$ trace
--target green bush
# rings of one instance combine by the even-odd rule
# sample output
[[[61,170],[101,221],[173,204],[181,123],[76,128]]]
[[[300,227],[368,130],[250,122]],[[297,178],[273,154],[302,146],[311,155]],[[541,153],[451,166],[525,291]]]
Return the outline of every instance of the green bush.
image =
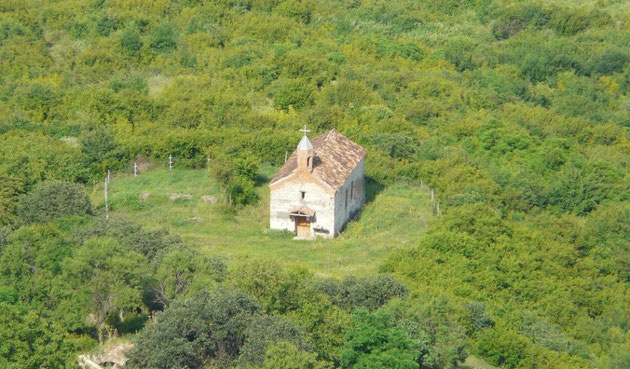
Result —
[[[0,227],[14,223],[16,220],[16,213],[19,202],[19,197],[24,191],[23,185],[21,185],[19,181],[11,177],[0,173]]]
[[[551,25],[556,31],[563,35],[574,35],[587,29],[592,26],[601,27],[612,23],[612,18],[607,14],[595,9],[588,12],[583,9],[572,10],[564,9],[559,9],[554,13]]]
[[[291,107],[298,109],[308,106],[312,103],[313,88],[306,82],[300,79],[282,79],[274,82],[272,88],[273,103],[275,107],[286,111]]]
[[[551,12],[539,5],[531,4],[525,4],[508,7],[498,12],[498,16],[492,26],[492,34],[498,39],[507,39],[524,29],[530,27],[537,29],[543,28],[548,26],[551,20]]]
[[[309,349],[302,331],[291,320],[277,316],[264,316],[255,318],[245,330],[246,339],[240,351],[239,361],[243,366],[252,365],[261,365],[265,360],[265,353],[270,346],[282,342],[290,343],[296,347],[299,351],[305,351]]]
[[[92,215],[93,213],[91,202],[84,189],[79,185],[67,182],[44,182],[22,197],[18,206],[17,212],[20,220],[26,223],[45,223],[61,217],[72,215]]]
[[[382,311],[371,313],[365,310],[358,310],[352,317],[353,326],[347,332],[345,337],[346,341],[341,362],[341,368],[351,368],[374,369],[382,368],[401,369],[414,369],[418,368],[417,358],[419,354],[416,350],[418,345],[409,336],[405,330],[397,325],[389,313]]]
[[[151,34],[150,45],[151,48],[160,53],[169,52],[173,50],[177,47],[177,42],[176,31],[171,25],[167,23],[163,23],[154,28]]]
[[[489,360],[491,364],[511,369],[518,367],[520,362],[525,358],[527,354],[528,342],[526,338],[513,331],[495,328],[484,331],[477,343],[477,347],[478,353]]]
[[[250,322],[259,311],[259,304],[250,297],[235,291],[219,290],[212,293],[201,293],[191,299],[177,303],[160,315],[156,322],[148,326],[137,337],[135,346],[129,353],[129,361],[127,365],[131,368],[152,369],[182,367],[193,369],[205,367],[208,362],[216,360],[224,365],[228,364],[230,359],[236,358],[245,340],[245,332]]]
[[[126,51],[130,53],[136,53],[140,51],[143,46],[143,42],[141,39],[139,31],[135,28],[127,28],[123,33],[120,40],[120,46]]]
[[[390,275],[384,274],[380,274],[374,277],[359,278],[351,277],[346,278],[340,283],[333,280],[327,280],[321,281],[318,285],[319,290],[329,295],[331,299],[334,303],[347,310],[351,311],[357,308],[365,308],[372,311],[381,307],[393,298],[397,297],[402,298],[406,298],[409,292],[406,286]]]
[[[209,169],[212,176],[217,179],[223,191],[225,204],[230,207],[237,207],[253,203],[257,200],[257,195],[254,181],[258,171],[259,160],[253,156],[242,153],[229,156],[221,153],[216,153],[212,155]]]
[[[614,73],[621,72],[626,64],[630,61],[630,56],[625,52],[618,50],[609,50],[604,53],[595,63],[593,66],[593,71],[598,74],[605,75],[609,75]]]

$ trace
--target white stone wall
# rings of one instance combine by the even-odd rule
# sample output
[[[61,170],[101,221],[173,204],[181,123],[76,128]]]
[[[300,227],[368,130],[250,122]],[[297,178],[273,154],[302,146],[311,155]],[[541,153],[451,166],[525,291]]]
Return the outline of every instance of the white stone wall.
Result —
[[[341,232],[350,218],[356,215],[361,209],[365,203],[365,167],[364,158],[361,161],[347,179],[343,186],[339,189],[335,195],[335,235]],[[348,199],[346,204],[346,195]]]
[[[304,205],[315,211],[315,217],[311,221],[311,234],[315,236],[330,237],[334,236],[335,225],[334,221],[335,217],[334,212],[334,196],[328,192],[320,185],[307,181],[296,181],[292,179],[288,179],[273,190],[270,195],[270,229],[295,231],[295,222],[288,214],[288,210]],[[319,228],[326,229],[329,233],[318,232],[314,230]],[[301,195],[300,191],[305,191],[305,198],[301,200]]]

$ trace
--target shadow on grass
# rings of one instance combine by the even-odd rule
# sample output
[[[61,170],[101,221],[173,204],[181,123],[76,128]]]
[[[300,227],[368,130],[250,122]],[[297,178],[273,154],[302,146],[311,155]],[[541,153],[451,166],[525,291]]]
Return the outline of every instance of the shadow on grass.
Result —
[[[382,192],[385,187],[385,185],[371,177],[365,177],[365,184],[366,200],[366,204],[372,202],[378,194]]]
[[[360,220],[361,216],[366,205],[372,202],[378,194],[382,192],[385,187],[385,185],[371,177],[365,177],[365,184],[366,202],[363,207],[362,207],[357,211],[353,214],[351,214],[348,221],[356,221]],[[342,227],[342,231],[346,229],[347,223]]]
[[[268,183],[271,179],[270,177],[265,174],[259,173],[254,177],[254,181],[255,187],[259,187],[264,185]]]

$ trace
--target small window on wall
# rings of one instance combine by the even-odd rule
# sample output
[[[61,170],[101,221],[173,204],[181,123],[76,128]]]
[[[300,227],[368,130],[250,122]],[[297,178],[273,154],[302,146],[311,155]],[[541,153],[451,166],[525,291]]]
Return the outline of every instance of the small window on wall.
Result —
[[[305,199],[305,193],[307,192],[303,191],[300,191],[300,193],[301,199]]]

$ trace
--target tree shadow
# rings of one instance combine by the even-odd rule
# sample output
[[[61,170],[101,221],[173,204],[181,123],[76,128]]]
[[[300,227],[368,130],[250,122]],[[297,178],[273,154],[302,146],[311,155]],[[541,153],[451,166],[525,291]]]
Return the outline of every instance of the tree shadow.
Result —
[[[382,192],[385,187],[385,185],[373,178],[365,176],[365,188],[366,200],[366,204],[372,202],[378,194]]]
[[[258,173],[254,178],[254,183],[255,187],[259,187],[264,185],[268,183],[271,179],[270,177],[264,174],[260,173]]]

